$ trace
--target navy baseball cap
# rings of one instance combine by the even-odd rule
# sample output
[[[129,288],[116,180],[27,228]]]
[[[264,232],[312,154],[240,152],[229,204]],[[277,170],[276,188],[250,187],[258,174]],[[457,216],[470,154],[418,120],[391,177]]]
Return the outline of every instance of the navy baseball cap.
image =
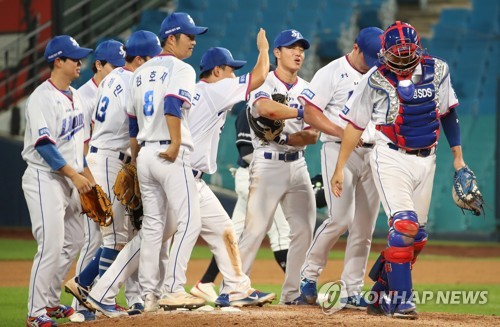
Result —
[[[284,46],[289,46],[297,42],[301,42],[304,49],[308,49],[310,47],[310,43],[303,37],[301,33],[296,30],[290,29],[289,30],[285,30],[279,33],[277,37],[275,38],[274,43],[274,48],[278,48]]]
[[[95,55],[95,60],[106,61],[116,67],[121,67],[125,65],[125,52],[123,48],[123,44],[115,40],[111,39],[112,40],[103,41],[96,47],[94,57]]]
[[[153,57],[161,53],[162,49],[157,35],[149,31],[139,30],[132,33],[126,43],[125,47],[127,56],[146,56]]]
[[[186,13],[182,12],[174,12],[165,18],[162,23],[160,29],[160,38],[163,39],[167,38],[170,34],[178,34],[180,33],[192,35],[198,35],[206,33],[209,28],[205,27],[196,26],[194,21],[191,16]]]
[[[88,48],[84,48],[80,47],[78,43],[71,37],[67,35],[61,35],[53,37],[47,44],[44,52],[45,59],[49,62],[53,62],[57,58],[64,57],[77,60],[82,59],[89,55],[93,50]]]
[[[382,29],[375,27],[368,27],[361,30],[358,35],[355,42],[358,46],[363,54],[367,66],[371,67],[376,65],[379,60],[378,55],[381,49],[382,45],[382,41],[381,37],[384,33]]]
[[[212,47],[206,51],[203,55],[201,59],[200,65],[200,69],[201,73],[208,71],[212,69],[217,66],[226,65],[231,67],[235,69],[239,69],[243,67],[246,63],[246,61],[240,60],[234,60],[232,54],[228,49],[220,47]]]

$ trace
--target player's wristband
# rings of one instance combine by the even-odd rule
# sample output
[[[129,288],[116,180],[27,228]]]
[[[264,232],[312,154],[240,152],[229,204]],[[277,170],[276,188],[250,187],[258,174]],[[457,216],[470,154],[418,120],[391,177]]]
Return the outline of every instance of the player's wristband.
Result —
[[[297,114],[297,118],[299,118],[303,119],[304,117],[304,109],[297,108],[298,113]]]
[[[288,135],[281,134],[277,136],[276,136],[274,140],[274,142],[275,142],[281,145],[284,145],[288,143]]]

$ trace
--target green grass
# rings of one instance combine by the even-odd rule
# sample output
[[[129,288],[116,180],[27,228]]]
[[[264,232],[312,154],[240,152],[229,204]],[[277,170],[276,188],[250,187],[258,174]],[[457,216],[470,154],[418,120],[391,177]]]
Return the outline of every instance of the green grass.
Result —
[[[438,312],[461,313],[488,315],[498,314],[498,309],[500,305],[500,285],[472,284],[455,285],[439,284],[417,284],[413,286],[418,292],[427,291],[488,291],[488,301],[484,304],[448,304],[436,303],[436,294],[433,300],[418,305],[418,310],[422,312]],[[26,305],[29,287],[25,287],[8,287],[0,288],[0,316],[1,326],[19,326],[23,324],[27,310]],[[36,251],[36,242],[31,240],[0,239],[0,260],[26,260],[31,261]],[[207,259],[211,257],[208,247],[198,246],[193,249],[192,259]],[[487,246],[500,247],[498,244],[470,243],[433,242],[432,244],[437,245],[470,246]],[[275,292],[279,298],[281,291],[281,285],[270,285],[254,284],[255,288],[268,292]],[[419,258],[423,260],[444,260],[449,261],[462,260],[456,257],[436,255],[423,255]],[[268,248],[262,248],[257,255],[258,260],[274,260],[273,252]],[[329,259],[344,259],[343,251],[330,251]],[[62,292],[61,303],[70,304],[72,299],[69,294]],[[500,258],[467,258],[467,260],[500,260]],[[122,292],[117,299],[119,304],[126,305]],[[378,253],[372,253],[369,259],[376,259]],[[375,243],[385,243],[385,240],[376,240]],[[185,286],[188,290],[190,285]]]

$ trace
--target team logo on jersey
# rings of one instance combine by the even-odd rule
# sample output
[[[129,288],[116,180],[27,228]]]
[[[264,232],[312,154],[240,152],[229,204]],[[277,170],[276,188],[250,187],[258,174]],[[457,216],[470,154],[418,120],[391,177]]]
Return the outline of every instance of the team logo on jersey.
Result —
[[[67,140],[69,140],[79,131],[84,128],[84,123],[83,114],[81,113],[77,115],[68,119],[63,119],[62,126],[61,135],[60,133],[60,138]]]
[[[239,77],[239,84],[243,84],[246,83],[246,77],[247,75],[246,74]]]
[[[267,93],[263,91],[261,91],[259,92],[255,95],[256,100],[258,98],[264,97],[267,98],[271,98],[271,96]]]
[[[301,94],[302,95],[306,96],[307,98],[312,99],[315,95],[316,94],[309,89],[304,89]]]
[[[191,97],[190,93],[186,90],[180,89],[179,91],[179,95],[183,97],[188,99],[190,103],[191,101]]]
[[[39,136],[45,135],[50,136],[50,132],[48,128],[46,127],[42,127],[44,128],[40,128],[38,132],[39,132]]]

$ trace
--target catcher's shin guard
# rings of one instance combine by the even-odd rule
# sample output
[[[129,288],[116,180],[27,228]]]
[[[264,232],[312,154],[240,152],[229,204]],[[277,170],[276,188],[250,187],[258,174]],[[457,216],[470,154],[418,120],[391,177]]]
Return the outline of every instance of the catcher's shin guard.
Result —
[[[415,238],[414,243],[414,253],[413,258],[411,262],[411,266],[412,268],[416,261],[419,254],[422,250],[426,244],[428,239],[428,235],[425,229],[425,226],[421,226]]]
[[[396,213],[391,220],[388,241],[388,247],[384,252],[384,256],[386,260],[385,267],[387,274],[389,289],[393,296],[396,302],[406,301],[411,299],[412,289],[411,266],[411,262],[414,256],[414,240],[418,233],[419,229],[417,214],[413,211],[404,211]]]

